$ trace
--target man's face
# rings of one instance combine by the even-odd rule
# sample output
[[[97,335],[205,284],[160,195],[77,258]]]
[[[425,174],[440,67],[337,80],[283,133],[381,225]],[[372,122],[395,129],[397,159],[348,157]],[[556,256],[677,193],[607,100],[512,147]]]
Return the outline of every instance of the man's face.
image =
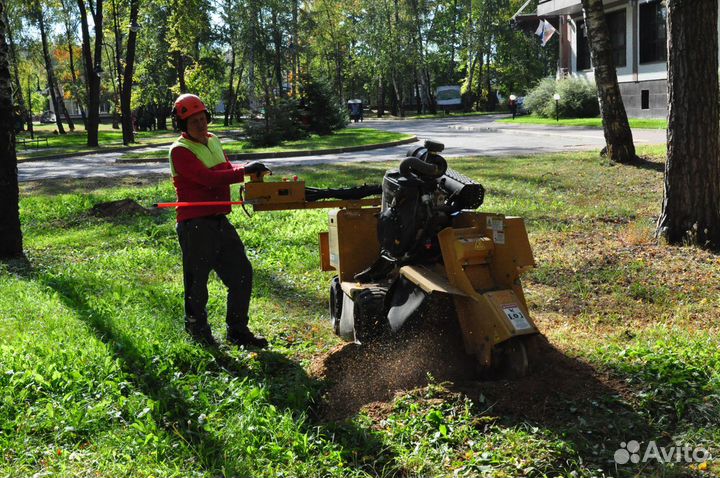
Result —
[[[208,124],[207,117],[205,112],[199,112],[187,118],[187,133],[191,136],[196,139],[201,140],[205,139],[207,134],[208,128]]]

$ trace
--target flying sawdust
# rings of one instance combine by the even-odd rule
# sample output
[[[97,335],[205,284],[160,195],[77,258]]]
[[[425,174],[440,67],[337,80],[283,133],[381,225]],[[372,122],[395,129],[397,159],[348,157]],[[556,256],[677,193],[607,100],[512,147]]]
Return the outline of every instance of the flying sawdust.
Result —
[[[373,343],[360,345],[349,343],[338,346],[313,361],[309,372],[325,382],[326,387],[319,413],[322,420],[335,421],[350,417],[363,410],[378,420],[392,412],[391,402],[399,394],[427,386],[431,379],[436,383],[450,382],[449,389],[464,394],[489,413],[545,422],[563,423],[572,414],[579,414],[591,409],[595,400],[601,397],[622,397],[629,395],[621,383],[596,370],[581,360],[564,355],[541,336],[536,337],[528,351],[532,367],[529,376],[517,379],[480,381],[475,357],[465,354],[460,331],[450,305],[436,302],[407,332]]]

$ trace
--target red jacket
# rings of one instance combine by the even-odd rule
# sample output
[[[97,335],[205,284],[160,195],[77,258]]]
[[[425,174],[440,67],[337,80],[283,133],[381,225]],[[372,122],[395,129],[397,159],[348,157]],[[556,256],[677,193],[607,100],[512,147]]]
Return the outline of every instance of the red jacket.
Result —
[[[231,201],[230,184],[244,182],[244,167],[232,165],[226,157],[226,162],[209,169],[190,151],[183,147],[176,147],[172,150],[171,159],[177,175],[173,179],[178,201],[194,202],[199,201]],[[176,208],[177,222],[205,216],[227,215],[232,211],[230,206],[202,206],[198,207],[182,207]]]

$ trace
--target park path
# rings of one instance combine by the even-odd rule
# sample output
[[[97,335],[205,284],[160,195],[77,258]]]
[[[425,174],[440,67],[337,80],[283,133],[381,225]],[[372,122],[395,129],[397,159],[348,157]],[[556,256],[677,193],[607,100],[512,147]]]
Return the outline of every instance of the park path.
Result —
[[[498,123],[496,119],[508,117],[506,115],[485,116],[424,120],[398,120],[368,119],[364,122],[349,125],[354,128],[370,128],[416,135],[421,142],[429,138],[445,144],[444,157],[448,158],[473,155],[510,156],[569,151],[599,150],[605,145],[602,128],[555,127]],[[165,162],[127,164],[115,162],[123,152],[84,155],[60,159],[24,162],[18,165],[20,182],[66,178],[108,178],[168,173],[168,168]],[[403,145],[360,152],[266,159],[262,161],[272,167],[299,165],[387,161],[401,158],[412,145]],[[666,139],[665,130],[633,130],[636,145],[664,143]]]

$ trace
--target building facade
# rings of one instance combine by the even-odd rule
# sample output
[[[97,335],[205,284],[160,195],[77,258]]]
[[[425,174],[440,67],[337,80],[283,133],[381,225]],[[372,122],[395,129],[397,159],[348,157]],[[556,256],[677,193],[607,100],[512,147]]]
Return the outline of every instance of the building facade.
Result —
[[[604,0],[604,6],[613,47],[618,80],[627,114],[632,117],[665,118],[667,114],[667,41],[666,27],[667,15],[665,0]],[[592,80],[594,76],[591,63],[589,47],[580,0],[540,0],[537,9],[537,17],[548,19],[558,26],[560,55],[558,76],[574,76]]]

